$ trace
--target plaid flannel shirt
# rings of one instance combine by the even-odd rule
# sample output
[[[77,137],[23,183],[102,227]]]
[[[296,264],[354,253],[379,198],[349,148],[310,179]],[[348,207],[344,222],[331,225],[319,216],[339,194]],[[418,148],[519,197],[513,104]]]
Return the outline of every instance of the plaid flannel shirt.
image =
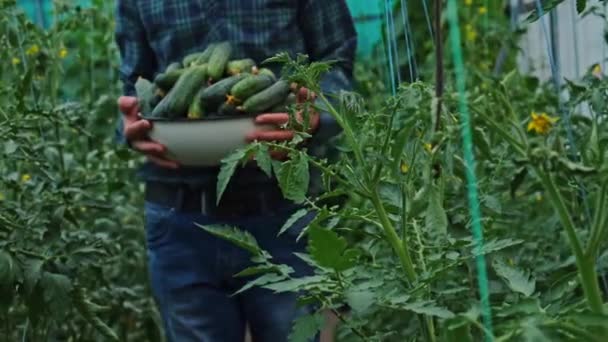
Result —
[[[125,95],[135,95],[134,84],[139,76],[151,79],[174,61],[181,61],[187,54],[203,50],[209,43],[227,40],[235,45],[234,58],[252,58],[258,63],[282,51],[289,52],[293,57],[297,53],[305,53],[313,60],[341,60],[321,82],[323,91],[329,93],[351,88],[353,62],[355,57],[357,40],[354,24],[345,0],[117,0],[116,25],[116,40],[121,56],[120,73]],[[204,183],[210,181],[212,185],[218,172],[218,168],[193,168],[183,167],[179,170],[165,170],[150,163],[145,163],[138,174],[146,180],[177,181]],[[311,142],[311,148],[323,146],[330,137],[338,133],[337,126],[328,114],[322,113],[320,127]],[[263,182],[268,178],[257,170],[242,170],[247,174],[235,178]],[[122,135],[122,120],[118,120],[117,138],[124,142]]]

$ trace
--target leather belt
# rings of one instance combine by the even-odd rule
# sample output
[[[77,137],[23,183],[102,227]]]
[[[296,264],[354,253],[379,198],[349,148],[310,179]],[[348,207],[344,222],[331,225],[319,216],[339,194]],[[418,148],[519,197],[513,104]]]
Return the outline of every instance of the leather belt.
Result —
[[[208,187],[158,182],[146,182],[145,193],[145,200],[154,203],[172,208],[180,212],[203,213],[201,214],[221,218],[240,218],[248,216],[265,215],[273,213],[283,207],[291,204],[284,198],[277,185],[266,185],[262,190],[260,186],[243,187],[239,189],[227,189],[221,199],[220,203],[216,206],[216,191]]]

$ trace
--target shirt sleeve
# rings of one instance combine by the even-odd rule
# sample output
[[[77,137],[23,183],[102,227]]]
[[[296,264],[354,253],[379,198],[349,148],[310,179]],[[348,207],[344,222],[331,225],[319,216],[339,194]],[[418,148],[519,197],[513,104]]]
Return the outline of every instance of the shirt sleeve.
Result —
[[[153,51],[148,42],[147,37],[136,2],[132,0],[118,0],[116,3],[116,21],[115,38],[121,58],[119,70],[119,75],[123,86],[122,93],[125,96],[136,96],[135,87],[135,83],[140,76],[151,80],[157,68],[157,62]],[[116,130],[116,138],[119,143],[126,143],[122,133],[123,129],[122,114],[119,113]]]
[[[331,71],[327,73],[321,81],[321,88],[324,93],[329,94],[336,93],[342,90],[352,90],[353,68],[357,46],[357,35],[351,14],[345,0],[307,0],[300,9],[299,22],[300,29],[303,33],[308,54],[311,60],[315,61],[334,60],[338,62],[333,66]],[[311,142],[312,147],[324,144],[332,137],[340,133],[340,129],[329,113],[321,111],[320,116],[321,121],[319,128]]]

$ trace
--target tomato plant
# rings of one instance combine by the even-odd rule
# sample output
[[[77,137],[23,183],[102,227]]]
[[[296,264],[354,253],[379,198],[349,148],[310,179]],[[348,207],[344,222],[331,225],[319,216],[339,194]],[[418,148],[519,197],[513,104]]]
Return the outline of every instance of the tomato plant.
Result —
[[[277,292],[299,291],[303,303],[316,303],[320,312],[295,321],[292,341],[305,341],[324,325],[322,310],[330,310],[340,321],[339,341],[474,341],[490,334],[495,340],[602,341],[608,321],[604,275],[608,269],[608,173],[607,80],[599,66],[593,66],[579,79],[565,81],[561,90],[570,96],[560,99],[552,84],[517,71],[511,55],[498,71],[492,67],[502,46],[515,47],[520,31],[510,32],[496,13],[499,7],[493,3],[488,27],[479,3],[464,6],[460,14],[468,76],[466,97],[471,116],[477,180],[485,243],[480,252],[487,262],[489,298],[494,329],[487,331],[482,323],[475,245],[471,232],[472,218],[467,204],[466,165],[461,146],[462,118],[452,75],[454,66],[446,43],[446,88],[439,102],[432,80],[436,63],[431,40],[417,50],[420,79],[402,83],[390,97],[383,67],[362,61],[356,65],[356,91],[324,95],[319,87],[320,78],[332,65],[281,54],[273,58],[285,65],[285,77],[320,94],[316,103],[292,106],[292,111],[315,108],[329,112],[343,129],[333,142],[337,153],[324,160],[300,146],[308,134],[300,132],[290,144],[253,144],[225,159],[218,189],[224,188],[236,167],[255,156],[261,167],[276,176],[286,197],[303,205],[279,233],[309,240],[308,252],[299,256],[314,267],[314,275],[294,279],[288,266],[275,264],[271,255],[259,248],[251,236],[227,227],[201,227],[250,250],[257,267],[244,271],[255,279],[247,286],[262,286]],[[120,85],[118,81],[118,56],[113,41],[112,9],[109,2],[96,0],[91,8],[78,8],[65,1],[55,1],[55,22],[49,30],[41,30],[26,19],[12,1],[0,1],[0,73],[0,334],[4,340],[162,341],[161,325],[148,289],[141,206],[143,192],[132,171],[139,159],[113,141]],[[317,215],[301,234],[290,231],[292,223],[309,210]],[[270,148],[284,148],[290,155],[285,162],[271,161],[267,154]],[[309,191],[312,170],[320,175],[317,191]],[[416,35],[426,32],[426,21],[415,19]]]

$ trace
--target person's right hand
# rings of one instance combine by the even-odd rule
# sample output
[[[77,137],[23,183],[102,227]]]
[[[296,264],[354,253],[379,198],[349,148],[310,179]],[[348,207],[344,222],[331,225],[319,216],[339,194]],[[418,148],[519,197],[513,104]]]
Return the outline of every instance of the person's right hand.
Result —
[[[139,115],[139,109],[136,97],[123,96],[118,99],[119,108],[123,115],[123,133],[126,139],[130,144],[133,149],[143,154],[152,162],[161,167],[175,169],[180,165],[175,161],[167,159],[164,155],[166,151],[166,147],[159,143],[150,139],[147,134],[152,127],[151,121],[142,119]]]

